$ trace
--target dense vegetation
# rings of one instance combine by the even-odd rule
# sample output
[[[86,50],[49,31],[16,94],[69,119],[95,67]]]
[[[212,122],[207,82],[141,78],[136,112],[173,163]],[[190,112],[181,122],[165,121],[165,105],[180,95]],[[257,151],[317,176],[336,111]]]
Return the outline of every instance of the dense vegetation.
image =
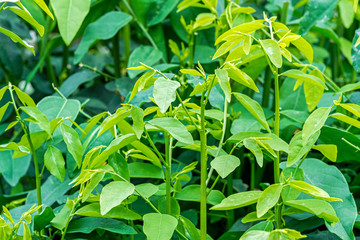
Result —
[[[357,207],[360,197],[360,91],[360,27],[360,8],[357,0],[74,0],[0,0],[0,202],[2,207],[0,219],[0,239],[141,239],[158,240],[181,239],[256,240],[329,239],[355,240],[360,228],[360,218]]]

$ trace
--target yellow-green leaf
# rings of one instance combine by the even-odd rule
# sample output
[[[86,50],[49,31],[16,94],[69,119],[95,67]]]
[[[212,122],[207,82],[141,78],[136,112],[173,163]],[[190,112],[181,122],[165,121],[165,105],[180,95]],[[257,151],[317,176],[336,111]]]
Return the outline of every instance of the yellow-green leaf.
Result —
[[[271,39],[267,39],[263,40],[260,40],[261,45],[272,63],[274,64],[276,68],[281,68],[282,66],[282,59],[281,50],[277,42]]]
[[[319,151],[326,157],[333,162],[336,162],[337,158],[337,145],[331,144],[321,144],[314,146],[311,148]]]
[[[344,122],[353,126],[360,129],[360,121],[357,120],[341,113],[335,113],[329,116],[331,117]]]
[[[267,213],[271,208],[275,206],[275,205],[278,201],[280,197],[282,189],[283,189],[283,185],[278,183],[279,184],[275,184],[271,185],[265,189],[258,200],[256,207],[257,211],[257,217],[260,217]]]
[[[342,201],[342,199],[330,197],[328,193],[322,189],[318,187],[311,185],[310,184],[303,181],[297,180],[293,180],[289,182],[290,187],[305,193],[315,198],[321,199],[329,202],[338,201]]]

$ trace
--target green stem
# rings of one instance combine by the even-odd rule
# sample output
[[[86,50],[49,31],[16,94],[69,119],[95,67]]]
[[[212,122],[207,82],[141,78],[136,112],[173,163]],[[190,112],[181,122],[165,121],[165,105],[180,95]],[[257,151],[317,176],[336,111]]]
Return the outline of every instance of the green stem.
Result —
[[[289,3],[290,2],[286,1],[283,3],[283,7],[281,13],[281,22],[286,25],[287,23],[287,15],[288,11]]]
[[[255,186],[255,176],[256,178],[255,172],[256,166],[254,157],[251,155],[249,156],[251,168],[250,183],[250,190],[254,190]]]
[[[274,77],[275,81],[275,116],[274,131],[275,135],[279,136],[280,120],[280,112],[279,97],[280,99],[279,92],[280,92],[279,87],[279,80],[278,69],[276,69],[274,73],[275,73]],[[274,161],[274,181],[275,183],[279,183],[280,171],[279,165],[280,161],[280,154],[277,150],[277,156]]]
[[[158,150],[154,143],[153,142],[147,130],[146,129],[145,127],[144,130],[144,131],[147,137],[147,139],[149,143],[155,152],[158,156],[161,161],[165,166],[166,168],[167,163],[164,159],[161,154]]]
[[[227,195],[229,196],[233,194],[233,175],[232,173],[228,175],[227,180]],[[235,218],[234,214],[234,210],[228,210],[226,213],[228,217],[227,220],[227,229],[230,229],[234,222],[234,218]]]
[[[168,133],[165,133],[165,152],[167,165],[166,168],[166,180],[165,178],[166,184],[166,213],[170,215],[171,213],[171,169],[172,149],[172,143],[173,139],[170,137]]]
[[[124,60],[127,67],[129,56],[130,56],[131,48],[131,33],[130,24],[126,24],[128,25],[125,25],[122,31],[123,35],[124,45]],[[120,6],[123,12],[128,13],[129,15],[129,11],[126,7],[123,1],[121,1]]]
[[[152,46],[156,49],[158,49],[158,48],[154,41],[148,32],[143,25],[138,19],[136,15],[127,1],[128,0],[123,0],[123,2],[127,9],[128,9],[134,20],[138,25],[144,34],[147,39],[148,39]]]
[[[58,86],[58,84],[55,73],[51,60],[51,56],[49,55],[48,55],[45,60],[47,76],[50,80],[52,84],[53,83],[56,86]]]
[[[36,185],[37,201],[38,206],[42,206],[41,187],[41,176],[39,172],[39,166],[37,157],[33,143],[31,139],[29,130],[23,120],[21,119],[19,111],[16,105],[16,104],[13,92],[12,84],[9,81],[9,90],[12,101],[18,120],[19,121],[29,143],[30,149],[31,152],[33,157],[35,170]],[[40,215],[42,211],[42,207],[40,207],[38,211]]]
[[[93,71],[103,76],[104,78],[105,76],[105,80],[112,79],[116,79],[116,77],[110,75],[99,70],[98,69],[85,64],[80,63],[79,66],[81,68],[83,67]]]
[[[192,69],[194,66],[194,59],[195,43],[195,33],[190,33],[189,38],[189,63],[188,67]]]
[[[201,165],[200,184],[200,197],[201,195],[200,202],[200,239],[202,240],[206,240],[207,236],[207,193],[206,189],[207,169],[207,141],[205,125],[205,103],[204,99],[205,93],[204,91],[201,97],[201,111],[200,120],[201,118],[200,124],[201,126],[199,134],[200,134],[200,138],[201,144],[200,143],[201,156],[200,161]]]
[[[113,47],[112,52],[113,50],[113,61],[114,67],[115,77],[120,78],[121,74],[120,61],[120,57],[119,40],[119,33],[117,33],[112,39]]]
[[[262,106],[265,108],[269,107],[270,92],[271,88],[272,78],[271,71],[270,67],[267,67],[265,72],[264,85],[263,95],[262,102]]]

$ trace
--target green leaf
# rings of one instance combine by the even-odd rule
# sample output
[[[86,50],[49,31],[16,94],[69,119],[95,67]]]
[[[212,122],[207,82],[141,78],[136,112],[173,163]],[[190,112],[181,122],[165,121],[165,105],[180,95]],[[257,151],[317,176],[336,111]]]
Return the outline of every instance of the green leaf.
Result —
[[[76,215],[78,215],[90,217],[94,217],[111,218],[116,219],[133,220],[137,220],[141,219],[141,216],[135,212],[123,206],[117,206],[111,209],[107,214],[103,215],[100,212],[100,204],[98,203],[92,203],[82,207],[75,212]]]
[[[45,2],[43,1],[45,0],[34,0],[35,3],[49,16],[54,20],[54,18],[51,12],[48,8]]]
[[[14,86],[13,87],[19,99],[22,103],[24,105],[32,107],[36,107],[36,105],[32,98],[27,94],[19,89],[18,87]]]
[[[156,80],[155,76],[154,78],[155,73],[156,72],[152,70],[143,74],[136,82],[129,98],[129,102],[136,96],[138,92],[145,90],[146,90],[152,86]]]
[[[2,100],[5,93],[9,87],[8,85],[6,86],[1,88],[0,91],[0,100]]]
[[[332,108],[330,107],[324,108],[326,107],[322,107],[317,109],[312,113],[311,114],[305,122],[303,127],[302,136],[302,144],[305,145],[308,141],[311,136],[322,128],[325,123]]]
[[[47,149],[44,156],[44,163],[46,167],[50,172],[53,175],[60,181],[63,181],[65,177],[65,162],[62,154],[60,150],[54,146],[50,145]]]
[[[357,120],[341,113],[335,113],[329,116],[331,117],[341,121],[351,125],[357,128],[360,128],[360,121]]]
[[[229,77],[234,80],[247,87],[248,87],[256,92],[259,92],[259,90],[256,85],[253,79],[248,75],[244,72],[237,68],[234,64],[230,63],[225,63],[225,67],[227,68],[223,68],[228,72]]]
[[[127,182],[119,181],[113,181],[115,182],[111,182],[105,186],[102,190],[100,197],[100,206],[101,214],[103,215],[107,214],[110,210],[119,205],[128,197],[134,193],[135,187],[133,184]]]
[[[112,219],[103,218],[89,217],[84,217],[70,222],[67,232],[70,233],[82,233],[89,234],[95,230],[104,231],[108,231],[113,233],[126,235],[133,234],[137,234],[137,233],[132,227],[125,224],[124,222]]]
[[[83,37],[78,47],[75,52],[74,60],[74,64],[78,64],[83,58],[88,51],[91,46],[98,40],[106,40],[111,38],[124,26],[131,21],[132,17],[125,13],[118,11],[111,11],[102,16],[97,20],[88,25],[84,32]]]
[[[270,129],[268,123],[267,123],[265,115],[262,108],[260,104],[246,95],[239,93],[233,93],[234,95],[238,100],[261,124],[269,133],[270,131]]]
[[[91,1],[89,0],[51,0],[51,5],[53,9],[58,23],[58,27],[61,35],[67,45],[70,45],[76,34],[80,28],[84,19],[88,13],[90,9],[90,5]]]
[[[63,136],[64,141],[66,144],[68,150],[75,160],[77,164],[78,168],[80,168],[81,167],[83,150],[81,142],[79,137],[76,131],[71,127],[65,124],[62,124],[60,128]]]
[[[141,193],[144,197],[149,198],[153,195],[159,191],[159,187],[150,183],[142,183],[144,184],[139,184],[135,186],[136,190]],[[137,194],[136,192],[135,194]]]
[[[344,26],[344,27],[348,29],[352,24],[354,20],[354,11],[353,7],[352,0],[340,0],[339,5],[339,10],[341,19]]]
[[[247,192],[242,192],[230,195],[230,196],[224,199],[221,203],[210,208],[210,210],[230,210],[239,208],[247,206],[256,203],[262,194],[262,192],[260,191],[245,191]]]
[[[311,213],[321,218],[330,223],[335,223],[339,221],[338,216],[337,218],[336,213],[332,206],[327,202],[323,200],[315,199],[305,199],[301,200],[294,200],[284,201],[285,205],[299,209],[303,211]]]
[[[320,151],[323,155],[333,162],[336,162],[337,158],[337,146],[333,144],[319,144],[321,145],[316,145],[313,147],[311,148]]]
[[[136,135],[138,139],[140,139],[144,130],[144,112],[141,108],[137,107],[133,107],[131,110],[131,115],[133,122],[133,128]]]
[[[253,230],[245,233],[240,239],[241,240],[268,240],[269,238],[270,232],[258,230]]]
[[[287,162],[287,167],[288,167],[294,164],[300,160],[303,156],[309,152],[317,140],[320,134],[320,131],[315,132],[314,134],[310,136],[305,145],[303,145],[302,132],[303,131],[299,131],[291,140],[289,146],[289,152]]]
[[[163,179],[164,177],[164,173],[161,168],[152,164],[139,162],[136,162],[128,164],[130,175],[131,178],[143,178],[148,179],[146,178]]]
[[[52,208],[48,206],[41,212],[43,213],[34,216],[34,230],[39,231],[43,229],[48,225],[49,225],[51,221],[55,216],[55,215]]]
[[[131,133],[132,134],[127,134],[117,138],[113,140],[105,150],[90,163],[90,168],[95,168],[101,166],[110,156],[112,154],[136,140],[136,135]]]
[[[176,81],[168,80],[162,77],[160,77],[155,81],[154,85],[153,94],[155,102],[159,107],[159,109],[161,113],[165,113],[168,109],[172,102],[175,101],[176,97],[176,89],[180,87],[180,83]]]
[[[304,90],[306,102],[308,106],[309,111],[311,112],[315,109],[322,97],[325,89],[317,87],[316,85],[309,81],[305,81],[304,84]],[[324,82],[325,82],[324,77],[323,79],[322,73],[317,70],[313,70],[309,75],[312,75],[319,78],[320,79]]]
[[[215,158],[215,159],[211,161],[211,165],[222,178],[225,178],[231,173],[239,166],[240,166],[240,160],[238,157],[231,155],[222,155]]]
[[[289,186],[291,187],[307,194],[314,197],[315,198],[324,200],[329,202],[338,201],[342,201],[341,199],[337,198],[330,197],[329,194],[322,189],[315,186],[309,184],[303,181],[293,180],[289,182]]]
[[[0,121],[1,121],[4,115],[5,114],[8,107],[10,103],[9,101],[8,103],[7,103],[0,108]]]
[[[215,71],[215,75],[217,76],[219,83],[221,87],[224,92],[226,101],[231,102],[231,91],[230,80],[228,76],[228,72],[226,70],[220,69],[216,69]]]
[[[329,165],[317,159],[306,159],[301,166],[304,172],[305,177],[305,181],[313,185],[322,189],[327,192],[330,196],[342,199],[344,202],[332,202],[331,204],[335,211],[337,216],[341,220],[336,223],[334,227],[332,227],[326,223],[327,228],[333,233],[337,235],[342,239],[354,239],[353,229],[356,217],[357,217],[357,210],[354,198],[352,194],[349,189],[347,181],[339,169],[334,166]]]
[[[174,138],[180,142],[182,142],[188,144],[193,144],[193,139],[191,135],[188,131],[187,129],[179,120],[172,118],[162,117],[164,118],[156,118],[149,121],[147,122],[150,124],[162,130],[167,132]]]
[[[0,172],[4,178],[7,183],[9,183],[9,185],[13,187],[17,185],[20,179],[25,175],[29,168],[31,160],[31,156],[29,153],[28,155],[17,158],[13,158],[12,153],[12,151],[0,151]]]
[[[358,43],[358,42],[360,38],[360,28],[356,30],[355,33],[352,43],[352,47],[351,52],[353,67],[354,68],[356,72],[360,72],[360,46]],[[346,86],[345,84],[344,88]]]
[[[175,196],[176,200],[189,201],[200,202],[201,197],[200,194],[200,185],[195,184],[184,187],[180,192],[178,192]],[[225,197],[224,196],[220,191],[216,190],[211,190],[207,197],[207,203],[211,204],[212,205],[216,205],[220,203]],[[206,190],[209,191],[209,189]]]
[[[44,33],[44,27],[37,22],[31,15],[28,11],[14,6],[10,6],[12,7],[6,7],[6,9],[8,9],[15,13],[16,14],[27,22],[31,25],[37,30],[41,37]],[[22,8],[24,8],[23,5]]]
[[[261,45],[267,55],[276,68],[281,68],[282,66],[282,59],[281,50],[277,42],[271,39],[266,39],[264,40],[260,40]]]
[[[162,59],[162,55],[161,51],[150,46],[146,46],[142,45],[133,50],[129,58],[128,65],[129,68],[139,66],[140,62],[148,66],[152,66]],[[128,73],[130,78],[132,79],[136,77],[138,75],[144,71],[142,70],[129,70]]]
[[[280,197],[283,186],[282,184],[272,184],[263,191],[257,202],[256,208],[257,212],[257,217],[260,217],[267,213],[271,208],[275,206],[275,205],[278,201]]]
[[[295,69],[291,69],[281,74],[283,76],[284,76],[296,79],[297,80],[308,82],[314,85],[327,89],[326,85],[325,87],[325,82],[318,77],[310,74],[307,74],[299,70]]]
[[[19,36],[12,32],[4,28],[0,27],[0,32],[6,35],[11,38],[12,41],[16,43],[18,42],[19,43],[28,49],[35,55],[34,47],[30,45],[26,42],[22,40]]]
[[[337,6],[338,0],[324,0],[320,1],[316,0],[310,0],[308,4],[307,5],[306,10],[302,17],[300,21],[300,25],[298,30],[298,34],[302,35],[306,35],[311,28],[312,27],[319,22],[325,18],[330,19],[336,6]]]
[[[259,145],[255,140],[251,139],[245,139],[243,142],[245,147],[251,151],[254,155],[257,162],[260,167],[264,166],[263,165],[263,153]]]
[[[31,240],[32,238],[31,236],[33,235],[31,234],[29,226],[25,223],[23,225],[23,240]]]
[[[116,152],[111,155],[110,156],[108,160],[108,164],[112,167],[115,172],[116,173],[125,179],[125,180],[130,181],[130,175],[128,167],[128,164],[125,158],[119,153]],[[117,180],[116,177],[113,179]],[[119,178],[118,180],[120,180]]]
[[[48,119],[41,111],[36,108],[32,107],[27,107],[23,106],[25,107],[21,107],[21,111],[22,110],[35,120],[35,122],[34,123],[38,125],[41,129],[45,131],[50,135],[51,135],[51,131],[50,124]]]
[[[114,127],[117,123],[130,115],[132,113],[126,108],[119,108],[113,115],[109,116],[101,123],[97,136],[98,137],[104,133],[108,130]]]
[[[75,73],[70,76],[63,82],[59,88],[59,91],[67,98],[71,95],[77,90],[79,89],[80,85],[84,84],[85,83],[93,81],[93,80],[100,75],[95,72],[87,69],[84,69],[80,71]]]
[[[177,226],[178,222],[176,218],[170,215],[157,213],[150,213],[144,215],[143,220],[144,221],[143,230],[148,240],[170,240]]]

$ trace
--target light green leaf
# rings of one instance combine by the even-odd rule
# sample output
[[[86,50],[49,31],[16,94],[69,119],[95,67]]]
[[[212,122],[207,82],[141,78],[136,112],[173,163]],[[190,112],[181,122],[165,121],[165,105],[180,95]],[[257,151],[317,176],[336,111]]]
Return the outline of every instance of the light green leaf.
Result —
[[[107,214],[103,215],[100,212],[100,204],[98,203],[92,203],[82,207],[75,212],[76,215],[78,215],[90,217],[95,217],[112,218],[116,219],[133,220],[137,220],[141,219],[141,216],[135,212],[123,206],[117,206],[111,209]]]
[[[176,218],[170,215],[157,213],[151,213],[144,215],[143,220],[144,221],[143,230],[148,240],[170,240],[177,226],[178,222]]]
[[[332,108],[330,107],[324,107],[316,109],[314,112],[312,112],[304,124],[302,134],[302,144],[305,145],[313,134],[321,129],[325,123]]]
[[[19,89],[18,87],[14,86],[13,87],[19,99],[22,103],[24,105],[32,107],[36,107],[36,105],[32,98],[27,94]]]
[[[231,91],[230,80],[228,76],[228,72],[226,70],[220,69],[216,69],[215,71],[215,75],[217,76],[219,83],[221,87],[224,92],[226,100],[227,101],[230,103],[231,101]]]
[[[44,157],[44,163],[46,167],[50,172],[53,175],[60,181],[62,182],[64,180],[65,176],[65,162],[62,154],[60,150],[54,146],[50,145],[46,151]]]
[[[90,8],[91,0],[51,0],[51,5],[53,9],[58,23],[58,27],[61,35],[67,45],[70,45],[76,34],[81,26],[84,19],[88,13]]]
[[[271,39],[267,39],[263,40],[260,40],[261,45],[272,63],[273,63],[276,68],[281,68],[282,66],[282,59],[281,50],[277,42]]]
[[[201,198],[200,192],[200,188],[201,186],[197,184],[191,184],[193,185],[188,185],[175,195],[175,198],[178,200],[185,201],[189,201],[200,202]],[[225,197],[221,191],[217,190],[213,190],[207,189],[208,192],[210,192],[207,197],[207,203],[211,204],[212,205],[216,205],[220,203]]]
[[[292,69],[280,74],[283,76],[294,78],[294,79],[302,81],[307,81],[313,84],[323,88],[327,89],[323,80],[322,80],[316,76],[308,74],[296,69]]]
[[[131,110],[131,114],[133,122],[133,128],[136,135],[138,139],[140,139],[144,130],[144,112],[141,108],[137,107],[133,107]]]
[[[43,1],[45,0],[34,0],[35,3],[49,16],[54,20],[54,18],[51,12],[48,8],[45,2]]]
[[[326,157],[333,162],[336,162],[337,158],[337,146],[333,144],[319,144],[321,145],[316,145],[311,148],[319,151]]]
[[[344,26],[344,27],[348,29],[352,24],[354,20],[355,13],[354,12],[352,1],[353,0],[340,0],[339,5],[339,10],[341,19]]]
[[[303,181],[295,180],[293,180],[289,182],[289,186],[295,189],[305,193],[315,198],[324,200],[329,202],[338,201],[342,201],[341,199],[337,198],[330,197],[328,193],[322,189],[312,185]]]
[[[240,160],[238,157],[231,155],[222,155],[215,158],[215,159],[211,161],[211,165],[217,172],[222,178],[225,178],[237,168],[240,164]]]
[[[309,152],[317,140],[320,134],[320,131],[315,132],[314,134],[310,136],[305,145],[303,145],[302,132],[303,131],[299,131],[291,140],[289,146],[289,153],[287,161],[287,167],[288,167],[294,164],[298,161],[306,154]]]
[[[335,223],[339,221],[338,217],[336,215],[335,211],[331,205],[327,202],[323,200],[317,199],[305,199],[301,200],[296,200],[284,201],[285,205],[299,209],[313,214],[320,218],[321,218],[330,223]]]
[[[360,121],[357,120],[341,113],[335,113],[329,116],[331,117],[344,122],[353,126],[357,128],[360,128]]]
[[[100,206],[101,214],[104,215],[110,211],[110,210],[119,205],[128,197],[134,193],[135,187],[133,184],[127,182],[119,181],[113,181],[115,182],[111,182],[105,186],[102,190],[100,197]]]
[[[156,79],[156,78],[152,77],[155,75],[155,71],[147,71],[149,72],[144,73],[136,82],[129,98],[129,102],[135,97],[137,93],[141,91],[146,90],[153,85]]]
[[[283,186],[282,184],[273,184],[266,188],[262,193],[259,199],[258,199],[256,207],[257,211],[257,217],[260,217],[267,213],[271,208],[275,206],[275,205],[278,201],[280,197]]]
[[[305,81],[304,84],[304,90],[306,102],[308,106],[309,112],[311,112],[314,110],[321,99],[323,95],[324,91],[324,88],[320,87],[317,87],[316,84],[315,84],[310,81]],[[320,79],[324,82],[325,82],[324,77],[323,79],[322,73],[317,70],[313,70],[309,75],[312,75],[319,78]]]
[[[193,144],[193,139],[191,135],[188,131],[187,129],[179,120],[172,118],[162,117],[164,118],[156,118],[149,121],[147,122],[150,124],[162,130],[167,132],[174,138],[180,142],[182,142],[188,144]]]
[[[0,27],[0,32],[6,35],[11,38],[12,41],[16,43],[18,42],[22,45],[28,49],[35,55],[34,47],[30,45],[26,42],[22,40],[19,36],[12,32],[4,28]]]
[[[0,108],[0,121],[1,121],[10,103],[9,101],[8,103],[7,103]]]
[[[26,21],[30,24],[37,30],[41,37],[44,33],[44,27],[37,22],[31,15],[28,11],[14,6],[10,6],[12,7],[7,7],[5,8],[10,10]],[[23,5],[22,7],[24,8]]]
[[[245,233],[240,239],[241,240],[268,240],[269,238],[270,232],[258,230],[253,230]]]
[[[68,150],[75,160],[77,164],[78,168],[82,167],[81,166],[82,160],[82,155],[83,151],[81,142],[77,133],[73,128],[65,124],[62,124],[60,128],[63,136],[64,141],[66,144]]]
[[[21,111],[22,110],[35,120],[35,124],[37,124],[41,129],[45,131],[50,135],[51,135],[51,130],[49,121],[47,117],[40,111],[36,108],[32,107],[21,107]]]
[[[242,192],[231,195],[223,200],[222,201],[221,203],[210,208],[210,210],[230,210],[239,208],[247,206],[256,203],[262,194],[262,192],[260,191],[245,191],[247,192]]]
[[[112,38],[121,28],[131,21],[132,17],[125,13],[118,11],[111,11],[102,16],[97,20],[88,25],[84,32],[83,37],[78,47],[75,52],[74,61],[75,64],[79,63],[88,51],[91,46],[95,42],[100,39],[105,40]]]
[[[345,109],[355,115],[355,116],[360,118],[360,106],[356,104],[348,103],[343,104],[339,103],[336,101],[335,100],[335,105],[339,106]]]
[[[160,77],[155,81],[154,85],[153,94],[155,102],[159,107],[159,109],[161,113],[165,113],[168,109],[172,102],[175,101],[176,97],[176,89],[180,87],[180,83],[176,81],[168,80],[162,77]]]
[[[132,113],[126,108],[120,108],[112,115],[107,117],[101,124],[99,128],[99,131],[97,135],[98,137],[104,133],[108,130],[114,127],[117,123],[130,115]]]
[[[257,162],[260,167],[264,166],[263,165],[263,153],[259,145],[255,140],[251,139],[245,139],[243,142],[245,147],[251,151],[254,155]]]
[[[115,153],[115,152],[131,143],[137,139],[136,135],[132,133],[124,135],[123,135],[113,140],[105,150],[91,162],[89,167],[91,168],[95,168],[100,166],[109,158],[111,154]]]
[[[29,226],[25,223],[23,223],[23,240],[31,240],[32,238],[31,236],[33,235],[31,234]]]
[[[248,87],[256,92],[259,92],[259,90],[256,85],[253,79],[248,75],[244,72],[239,69],[233,64],[229,63],[225,63],[225,68],[224,68],[228,73],[229,77],[234,80],[247,87]]]
[[[239,93],[233,93],[234,95],[247,110],[255,117],[268,132],[270,132],[270,129],[268,123],[267,123],[265,115],[262,108],[259,103],[252,99],[246,95]]]

